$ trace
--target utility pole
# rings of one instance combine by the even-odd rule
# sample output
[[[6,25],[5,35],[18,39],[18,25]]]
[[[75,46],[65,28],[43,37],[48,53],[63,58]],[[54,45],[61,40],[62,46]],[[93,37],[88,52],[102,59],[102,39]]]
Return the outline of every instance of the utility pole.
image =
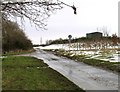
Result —
[[[68,35],[69,40],[68,38],[69,42],[69,51],[70,53],[70,49],[71,41],[72,35]]]
[[[40,46],[42,43],[42,36],[40,39]]]

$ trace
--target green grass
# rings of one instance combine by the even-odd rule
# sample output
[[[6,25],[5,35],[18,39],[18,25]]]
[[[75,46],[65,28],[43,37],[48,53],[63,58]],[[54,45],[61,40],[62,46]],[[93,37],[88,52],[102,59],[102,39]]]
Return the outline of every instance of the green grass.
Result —
[[[44,61],[40,60],[39,60],[35,58],[31,57],[17,56],[18,57],[13,56],[9,56],[9,57],[3,59],[2,64],[2,86],[3,90],[80,90],[80,92],[85,92],[77,86],[72,82],[70,81],[62,75],[48,67],[48,65],[42,62]]]
[[[120,73],[120,67],[119,66],[120,62],[111,62],[102,60],[94,59],[83,59],[82,62],[83,62],[90,65],[99,67],[104,69],[113,71],[114,72]]]
[[[7,56],[16,55],[23,54],[27,54],[31,53],[35,51],[34,49],[29,49],[31,50],[25,50],[17,51],[13,51],[7,52],[2,54],[2,56]]]
[[[84,55],[79,55],[69,56],[72,54],[67,52],[57,50],[53,50],[55,51],[51,50],[46,50],[48,51],[53,51],[54,52],[55,55],[62,56],[69,58],[78,62],[82,62],[89,65],[97,67],[104,69],[109,70],[116,73],[120,73],[120,65],[119,67],[120,62],[111,62],[97,59],[88,59],[86,58],[90,58]]]

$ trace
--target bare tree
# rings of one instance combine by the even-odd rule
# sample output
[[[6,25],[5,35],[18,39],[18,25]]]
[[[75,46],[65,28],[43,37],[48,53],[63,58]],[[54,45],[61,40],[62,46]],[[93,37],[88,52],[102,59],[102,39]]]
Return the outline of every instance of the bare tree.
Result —
[[[116,34],[112,34],[112,40],[114,49],[115,47],[116,46],[118,45],[118,39]]]
[[[103,36],[109,37],[107,36],[109,36],[109,29],[108,31],[107,27],[103,26],[101,29],[103,32]]]
[[[28,18],[29,19],[31,23],[33,23],[38,27],[42,29],[46,29],[47,24],[46,21],[49,16],[54,12],[57,10],[59,10],[63,8],[64,6],[68,6],[72,8],[74,10],[74,14],[76,14],[76,8],[73,4],[72,6],[64,3],[65,2],[62,2],[58,0],[15,0],[17,1],[13,0],[3,0],[1,1],[0,2],[2,15],[2,19],[4,20],[8,19],[9,21],[10,19],[14,20],[17,18],[15,17],[20,17],[23,22],[24,20],[24,18]]]

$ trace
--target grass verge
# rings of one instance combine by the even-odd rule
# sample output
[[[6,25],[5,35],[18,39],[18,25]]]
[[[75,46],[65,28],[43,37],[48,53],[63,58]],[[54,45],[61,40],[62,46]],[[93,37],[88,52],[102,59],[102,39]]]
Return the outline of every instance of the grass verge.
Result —
[[[12,56],[10,56],[6,58],[3,58],[2,65],[2,83],[2,87],[4,91],[7,90],[80,90],[80,92],[85,92],[77,86],[72,82],[70,81],[62,75],[57,72],[49,67],[48,66],[47,64],[46,64],[41,60],[31,57],[17,56],[18,57]]]
[[[34,49],[29,49],[31,50],[25,50],[17,51],[13,51],[7,52],[2,54],[2,56],[7,56],[16,55],[23,54],[27,54],[31,53],[35,51]]]
[[[120,65],[119,67],[120,62],[111,62],[97,59],[91,59],[88,57],[84,55],[72,55],[72,53],[69,53],[62,50],[45,50],[48,51],[52,51],[53,53],[54,54],[58,56],[63,56],[69,58],[78,62],[82,62],[86,64],[101,68],[107,70],[109,70],[116,73],[120,73]]]

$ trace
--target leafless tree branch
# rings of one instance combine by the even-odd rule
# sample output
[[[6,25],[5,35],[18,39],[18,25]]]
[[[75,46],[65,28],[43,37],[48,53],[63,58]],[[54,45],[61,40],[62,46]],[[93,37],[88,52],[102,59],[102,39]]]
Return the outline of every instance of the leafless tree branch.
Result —
[[[4,0],[1,4],[2,19],[4,20],[13,18],[12,19],[12,20],[15,19],[17,18],[15,17],[21,17],[21,19],[25,18],[25,17],[27,18],[36,25],[40,28],[42,29],[46,29],[46,23],[47,25],[46,21],[49,16],[55,11],[63,8],[63,5],[66,5],[73,8],[74,10],[74,14],[76,10],[74,9],[77,9],[73,6],[68,5],[58,0],[54,1],[56,0],[52,1],[54,0],[35,0],[29,1],[31,0],[23,1],[18,1],[20,2],[16,1],[16,3],[14,0],[14,2],[11,0],[6,2]]]

